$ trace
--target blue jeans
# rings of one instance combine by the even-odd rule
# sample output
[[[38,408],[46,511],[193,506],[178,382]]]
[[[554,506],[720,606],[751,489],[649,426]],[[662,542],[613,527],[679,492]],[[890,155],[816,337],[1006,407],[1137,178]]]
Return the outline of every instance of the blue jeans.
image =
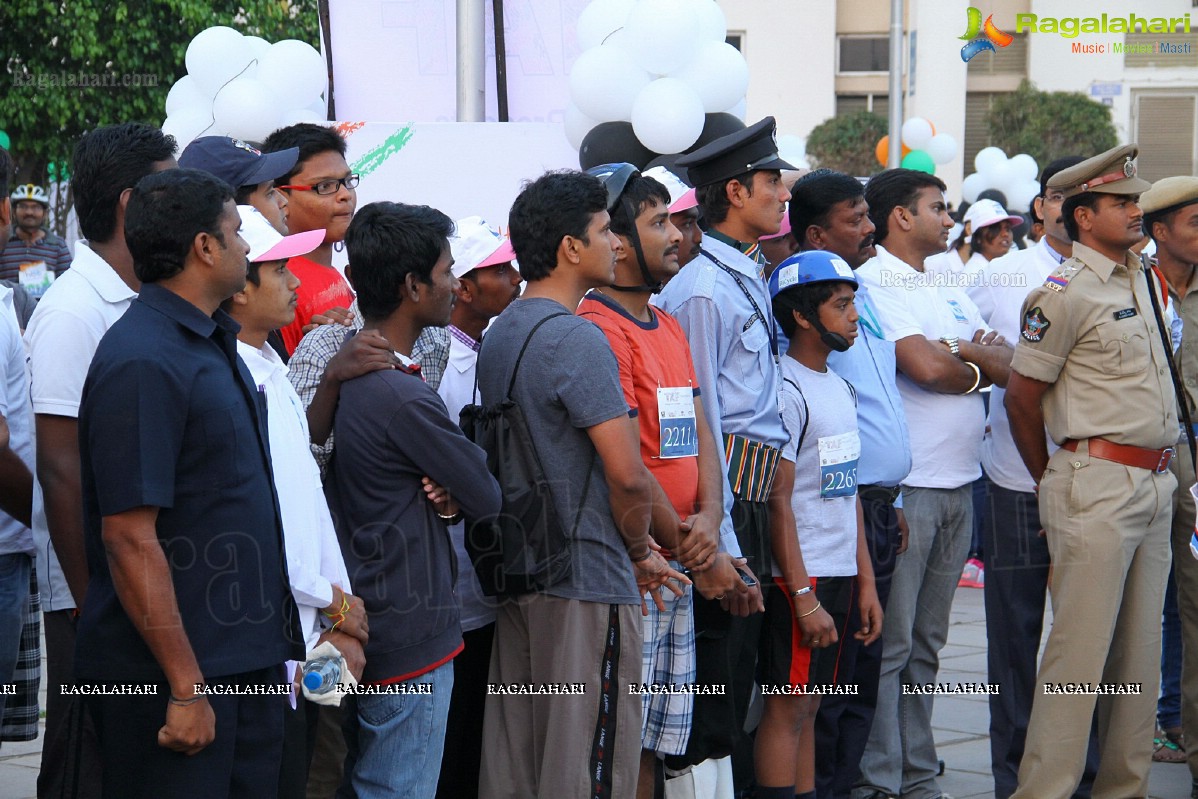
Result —
[[[1161,665],[1161,690],[1157,708],[1158,725],[1163,729],[1170,730],[1182,728],[1181,691],[1182,647],[1181,625],[1174,572],[1171,567],[1165,594],[1163,613]]]
[[[32,557],[24,553],[0,554],[0,686],[12,684],[19,653],[29,594]],[[0,690],[0,716],[4,715],[5,693]]]
[[[357,707],[359,724],[358,759],[353,768],[352,783],[359,799],[432,799],[435,794],[443,755],[445,730],[453,684],[453,666],[450,660],[429,673],[389,687],[407,686],[411,690],[420,685],[428,685],[430,693],[398,693],[357,696]]]

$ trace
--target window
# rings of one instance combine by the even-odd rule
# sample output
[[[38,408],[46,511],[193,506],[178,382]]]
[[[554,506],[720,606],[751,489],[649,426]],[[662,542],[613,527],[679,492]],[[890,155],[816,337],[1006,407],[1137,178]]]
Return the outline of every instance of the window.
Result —
[[[963,154],[966,174],[972,173],[974,160],[978,152],[991,144],[990,133],[987,119],[993,100],[1000,94],[989,92],[968,92],[966,96],[965,115],[965,131],[963,147]]]
[[[1136,139],[1140,149],[1137,161],[1139,176],[1149,181],[1156,181],[1165,177],[1194,174],[1198,147],[1195,136],[1198,125],[1198,94],[1152,92],[1133,93]]]
[[[838,73],[873,73],[889,71],[889,36],[869,36],[863,37],[841,36],[838,43],[839,58],[838,63]]]
[[[729,32],[726,36],[726,43],[731,45],[736,49],[743,52],[743,40],[744,34],[741,32]]]
[[[837,117],[862,111],[870,111],[884,118],[888,118],[889,108],[889,95],[837,95],[835,111]]]

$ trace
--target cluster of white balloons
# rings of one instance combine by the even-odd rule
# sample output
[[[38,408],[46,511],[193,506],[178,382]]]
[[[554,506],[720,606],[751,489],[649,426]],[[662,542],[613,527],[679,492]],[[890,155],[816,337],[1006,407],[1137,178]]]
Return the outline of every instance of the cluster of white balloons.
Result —
[[[997,189],[1007,197],[1007,210],[1023,213],[1029,212],[1031,203],[1039,193],[1039,168],[1034,158],[1029,154],[1021,153],[1009,158],[999,147],[990,146],[979,151],[974,160],[975,172],[964,179],[962,186],[962,198],[969,203],[975,202],[979,194],[986,189]]]
[[[172,85],[165,103],[166,118],[161,129],[177,138],[180,150],[195,138],[204,135],[227,135],[242,139],[261,140],[277,128],[299,122],[324,122],[326,117],[326,106],[322,97],[326,90],[327,70],[324,58],[309,44],[296,40],[285,40],[272,44],[257,36],[246,36],[232,28],[215,25],[196,35],[189,44],[186,53],[187,73]]]
[[[704,128],[705,114],[729,111],[742,101],[748,86],[749,70],[739,50],[726,43],[726,17],[715,0],[592,0],[579,17],[576,30],[582,51],[568,76],[572,103],[566,114],[566,133],[573,147],[579,148],[587,133],[601,122],[617,121],[630,122],[639,142],[658,154],[680,153],[695,143]]]
[[[780,158],[798,169],[810,169],[810,164],[806,152],[806,138],[792,134],[777,135],[776,143]]]

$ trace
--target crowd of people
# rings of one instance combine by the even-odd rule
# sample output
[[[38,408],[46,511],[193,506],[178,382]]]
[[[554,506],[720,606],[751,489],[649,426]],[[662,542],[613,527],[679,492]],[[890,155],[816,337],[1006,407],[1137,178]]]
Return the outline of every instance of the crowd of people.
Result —
[[[80,139],[72,159],[72,188],[82,236],[72,255],[44,226],[49,200],[40,186],[15,186],[0,223],[16,222],[0,258],[0,716],[6,738],[36,735],[40,625],[44,625],[47,701],[38,797],[942,798],[931,711],[936,693],[986,693],[990,707],[991,765],[998,798],[1145,797],[1161,671],[1166,672],[1157,754],[1180,752],[1198,777],[1198,745],[1185,749],[1185,725],[1198,718],[1198,564],[1192,555],[1197,312],[1198,177],[1166,178],[1155,185],[1136,177],[1135,145],[1047,164],[1034,202],[1032,242],[1020,248],[1023,219],[981,198],[955,220],[936,176],[890,168],[865,181],[827,169],[802,173],[778,156],[772,117],[643,172],[628,163],[530,178],[514,199],[504,236],[480,216],[455,221],[433,207],[385,201],[358,208],[345,142],[332,127],[296,123],[258,143],[204,136],[181,151],[161,130],[137,123],[100,127]],[[937,680],[954,593],[963,575],[985,585],[988,684],[950,686]],[[0,149],[0,196],[9,198],[11,163]],[[1041,653],[1045,601],[1054,618]]]

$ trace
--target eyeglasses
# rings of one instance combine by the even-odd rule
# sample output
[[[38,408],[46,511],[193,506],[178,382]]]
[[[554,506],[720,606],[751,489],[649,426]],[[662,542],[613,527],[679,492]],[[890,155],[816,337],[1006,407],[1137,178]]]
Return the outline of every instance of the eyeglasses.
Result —
[[[335,194],[342,185],[348,190],[354,190],[360,182],[360,174],[352,174],[340,179],[328,179],[312,185],[286,185],[276,186],[277,189],[308,191],[314,191],[317,195],[326,196]]]

